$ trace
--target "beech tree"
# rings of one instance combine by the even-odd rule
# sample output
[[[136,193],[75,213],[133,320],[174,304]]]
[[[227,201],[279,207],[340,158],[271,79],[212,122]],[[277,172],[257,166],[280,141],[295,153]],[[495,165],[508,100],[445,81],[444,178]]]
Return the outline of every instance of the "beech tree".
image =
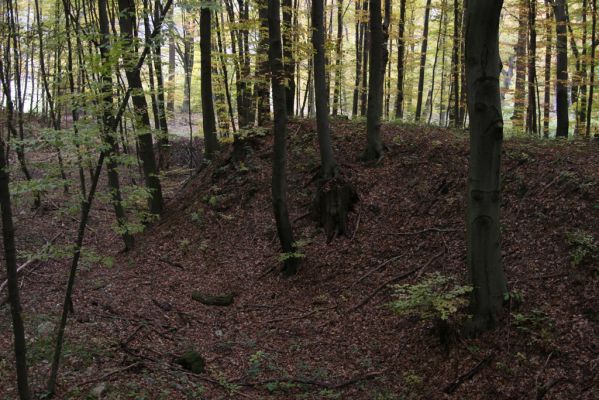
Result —
[[[201,61],[201,88],[203,129],[205,144],[205,152],[206,158],[211,159],[218,148],[218,139],[216,135],[216,124],[213,100],[212,80],[211,33],[211,17],[213,5],[211,2],[204,2],[201,8],[200,15],[200,39]]]
[[[568,65],[567,42],[567,25],[565,7],[565,0],[554,0],[553,5],[556,24],[556,48],[557,52],[556,73],[556,106],[557,120],[556,137],[568,137],[569,125],[568,96]]]
[[[503,118],[501,109],[500,86],[499,77],[501,69],[501,62],[499,52],[499,23],[503,0],[478,0],[470,3],[467,14],[466,29],[466,57],[468,61],[466,71],[468,95],[468,110],[470,117],[470,157],[468,199],[468,258],[473,289],[471,304],[473,315],[473,325],[475,329],[484,329],[496,325],[507,291],[507,285],[503,270],[501,256],[499,211],[500,201],[500,173],[501,151],[503,136]]]
[[[380,159],[383,154],[383,143],[380,133],[383,98],[384,59],[385,43],[381,7],[381,0],[370,0],[370,18],[369,22],[370,30],[370,62],[369,67],[370,71],[369,76],[368,101],[367,128],[367,146],[361,158],[366,161]]]
[[[118,0],[119,14],[119,24],[123,41],[125,48],[124,58],[125,68],[125,73],[129,86],[132,91],[131,99],[135,110],[139,118],[138,125],[139,132],[138,137],[139,156],[141,160],[145,184],[149,191],[149,208],[151,213],[159,215],[162,213],[164,205],[162,194],[162,190],[158,174],[158,170],[154,153],[153,143],[147,102],[143,90],[140,68],[135,63],[137,60],[137,53],[133,41],[135,37],[135,32],[134,28],[137,24],[135,14],[135,4],[133,0]]]
[[[293,233],[288,211],[286,171],[287,165],[286,145],[287,127],[287,114],[286,91],[284,83],[285,73],[283,66],[283,52],[281,35],[280,0],[269,0],[268,5],[269,39],[269,61],[271,77],[274,117],[274,142],[272,184],[272,200],[278,235],[283,253],[283,274],[288,275],[296,274],[298,261],[293,237]]]

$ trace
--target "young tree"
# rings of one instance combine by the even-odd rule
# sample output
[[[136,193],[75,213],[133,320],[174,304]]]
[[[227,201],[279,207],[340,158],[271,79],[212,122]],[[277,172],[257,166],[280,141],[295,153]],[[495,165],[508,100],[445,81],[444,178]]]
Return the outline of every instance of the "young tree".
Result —
[[[6,156],[7,147],[3,139],[0,136],[0,203],[4,252],[6,267],[6,275],[9,299],[11,311],[14,340],[14,347],[16,362],[17,383],[19,396],[20,400],[27,400],[31,399],[31,394],[28,381],[28,372],[26,354],[26,341],[20,300],[19,287],[17,272],[16,251],[13,220],[9,184],[9,177]],[[5,68],[0,61],[0,68]]]
[[[536,72],[536,41],[537,37],[536,30],[536,0],[528,0],[528,25],[529,29],[528,52],[528,101],[526,117],[526,132],[533,135],[537,135],[538,131],[537,106],[536,85],[537,81]]]
[[[416,122],[420,121],[422,110],[422,106],[424,86],[425,73],[427,52],[428,42],[429,20],[431,5],[431,0],[427,0],[425,8],[424,21],[423,35],[422,39],[419,72],[418,90],[417,99],[415,118]]]
[[[470,117],[470,158],[468,200],[468,260],[470,267],[471,281],[474,288],[471,301],[473,315],[472,326],[475,331],[491,327],[496,323],[502,307],[507,290],[501,259],[499,211],[500,201],[500,161],[503,136],[503,120],[501,106],[499,77],[501,69],[501,62],[499,52],[499,23],[503,0],[475,0],[468,6],[466,34],[466,57],[468,61],[466,69],[468,96],[468,110]]]
[[[201,62],[201,85],[202,115],[205,149],[205,154],[207,159],[212,159],[218,148],[218,139],[216,135],[216,124],[213,100],[212,81],[211,35],[211,16],[214,5],[205,1],[202,5],[200,13],[200,40]]]
[[[135,28],[137,24],[135,14],[135,4],[133,0],[118,0],[119,16],[119,24],[124,45],[124,54],[125,72],[128,83],[132,91],[131,95],[133,106],[139,119],[138,128],[139,132],[138,137],[139,157],[142,163],[142,168],[146,187],[150,191],[149,202],[150,212],[158,215],[162,213],[164,205],[156,161],[154,155],[153,143],[147,102],[143,90],[140,68],[135,65],[138,56],[133,41],[135,37]]]
[[[556,48],[557,52],[556,75],[556,99],[557,121],[556,137],[568,137],[569,125],[568,94],[568,65],[567,42],[567,25],[565,7],[565,0],[554,0],[553,5],[556,24]]]
[[[593,97],[594,93],[595,73],[595,68],[596,62],[595,57],[596,51],[597,31],[596,33],[597,21],[597,17],[596,0],[592,0],[592,17],[591,40],[591,61],[590,68],[589,89],[587,109],[586,116],[586,124],[585,137],[588,138],[590,137],[591,124],[592,117]]]
[[[543,119],[543,136],[548,139],[549,136],[550,113],[551,107],[551,75],[552,53],[552,45],[553,19],[551,7],[549,0],[545,0],[545,5],[546,9],[545,32],[546,42],[544,76],[544,96]]]
[[[511,118],[514,127],[520,130],[524,129],[524,116],[526,101],[526,71],[528,64],[527,55],[528,21],[528,0],[518,0],[518,38],[516,48],[516,83],[514,93],[514,110]]]
[[[287,164],[286,147],[287,125],[287,107],[284,81],[285,73],[283,66],[283,54],[281,34],[280,11],[280,0],[269,0],[268,5],[269,39],[269,62],[271,74],[271,79],[274,113],[274,144],[272,178],[272,200],[278,235],[284,255],[283,274],[288,275],[296,274],[298,260],[295,256],[295,248],[291,223],[289,217],[287,202],[287,193],[286,170]]]
[[[404,97],[403,90],[405,54],[405,24],[406,0],[400,0],[400,14],[398,24],[398,55],[397,78],[397,94],[395,106],[395,118],[399,119],[403,118],[403,99]]]

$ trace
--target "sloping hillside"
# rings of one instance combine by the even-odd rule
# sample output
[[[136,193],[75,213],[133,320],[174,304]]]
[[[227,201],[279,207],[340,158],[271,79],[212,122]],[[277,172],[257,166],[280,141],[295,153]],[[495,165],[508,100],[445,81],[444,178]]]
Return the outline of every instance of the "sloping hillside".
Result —
[[[343,174],[357,189],[360,199],[349,221],[351,234],[326,243],[325,234],[306,215],[314,188],[311,179],[319,160],[314,122],[294,121],[289,128],[289,172],[290,212],[303,257],[298,275],[286,280],[277,272],[279,249],[270,202],[270,134],[247,140],[244,159],[233,161],[230,149],[191,180],[169,178],[171,198],[164,218],[138,237],[136,250],[116,255],[114,266],[93,265],[80,271],[74,298],[76,313],[70,320],[58,398],[79,398],[134,399],[240,398],[263,399],[520,399],[599,399],[599,260],[588,257],[574,267],[571,254],[583,245],[568,245],[569,232],[591,235],[599,243],[599,144],[510,139],[504,145],[502,218],[504,263],[510,289],[523,299],[520,306],[508,309],[501,328],[475,339],[459,338],[446,351],[427,322],[393,314],[386,305],[392,298],[388,283],[410,283],[429,272],[438,271],[467,283],[464,222],[468,159],[467,137],[446,130],[416,126],[384,126],[383,131],[388,150],[383,160],[374,166],[356,161],[364,143],[364,125],[342,120],[333,123],[334,148]],[[23,295],[30,342],[34,386],[40,390],[47,374],[50,336],[39,327],[57,318],[67,263],[54,263],[24,278]],[[8,334],[0,338],[1,398],[14,398],[11,349]],[[110,212],[95,211],[89,243],[102,250],[119,240],[108,228]],[[206,372],[198,375],[181,368],[176,360],[190,349],[199,352],[206,359]],[[194,290],[202,294],[234,294],[233,305],[210,307],[192,299]],[[20,223],[19,242],[43,232]],[[4,333],[11,326],[6,306],[0,320]],[[51,210],[35,221],[53,221]],[[22,222],[32,212],[23,209]]]

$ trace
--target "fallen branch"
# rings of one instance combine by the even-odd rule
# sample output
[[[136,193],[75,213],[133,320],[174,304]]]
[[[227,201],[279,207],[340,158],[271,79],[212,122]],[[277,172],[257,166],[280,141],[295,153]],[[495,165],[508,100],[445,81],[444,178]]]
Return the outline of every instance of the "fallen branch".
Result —
[[[105,380],[107,378],[113,375],[122,373],[134,368],[143,366],[143,362],[136,362],[134,363],[119,369],[116,369],[105,374],[99,377],[88,380],[81,383],[76,384],[75,387],[78,387],[83,386]]]
[[[406,278],[426,268],[445,253],[445,248],[443,250],[436,254],[425,264],[410,271],[396,276],[391,278],[378,287],[371,293],[367,296],[359,303],[347,311],[351,312],[355,311],[360,308],[364,305],[377,294],[384,289],[389,285],[398,281]]]
[[[457,232],[458,230],[459,229],[451,228],[441,228],[433,227],[431,228],[427,228],[419,231],[397,232],[393,232],[389,233],[389,235],[400,236],[405,236],[418,235],[423,233],[434,232],[446,233],[449,232]]]
[[[240,386],[252,387],[261,386],[273,383],[294,383],[321,387],[329,389],[339,389],[352,384],[382,375],[385,371],[377,371],[361,375],[339,382],[329,382],[297,378],[282,378],[266,379],[261,381],[251,382],[236,381],[230,382]]]
[[[471,379],[488,364],[489,364],[494,357],[494,354],[490,354],[490,355],[486,357],[465,373],[461,375],[444,389],[444,393],[448,394],[452,394],[456,390],[466,381]]]
[[[266,321],[265,323],[272,323],[286,321],[302,319],[306,318],[320,312],[334,309],[338,306],[333,306],[326,308],[322,308],[316,309],[302,315],[293,317],[281,318],[274,319]]]
[[[36,262],[40,260],[47,252],[51,245],[55,242],[58,237],[62,235],[62,231],[56,235],[48,242],[47,242],[37,254],[33,256],[20,266],[17,269],[17,276],[25,269]],[[9,280],[5,280],[0,286],[0,293],[7,285]]]

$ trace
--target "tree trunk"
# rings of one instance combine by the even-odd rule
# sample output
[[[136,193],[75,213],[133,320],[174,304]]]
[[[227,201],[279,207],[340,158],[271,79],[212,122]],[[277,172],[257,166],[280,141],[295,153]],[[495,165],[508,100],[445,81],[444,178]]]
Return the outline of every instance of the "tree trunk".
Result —
[[[546,12],[546,18],[545,23],[546,29],[545,33],[546,37],[545,66],[544,75],[544,96],[543,119],[543,136],[548,139],[549,135],[550,113],[551,109],[551,75],[552,53],[552,43],[553,21],[551,6],[549,2],[551,0],[545,0]]]
[[[421,117],[422,111],[422,104],[423,98],[424,84],[426,61],[428,42],[429,19],[431,6],[431,0],[427,0],[426,5],[424,17],[424,27],[422,39],[419,72],[418,90],[417,99],[415,118],[416,122],[419,122]]]
[[[287,120],[287,104],[285,100],[286,92],[284,83],[283,50],[281,35],[280,12],[280,0],[269,0],[268,5],[269,39],[269,62],[271,73],[271,78],[274,112],[274,144],[272,178],[272,198],[277,230],[283,253],[283,274],[288,275],[296,274],[298,261],[294,242],[292,228],[288,213],[287,200],[286,166],[287,162],[286,150]]]
[[[497,322],[507,290],[501,259],[499,210],[500,204],[500,163],[503,134],[503,120],[501,108],[499,75],[501,70],[501,62],[499,52],[499,23],[503,0],[477,0],[470,4],[467,11],[466,32],[468,107],[470,119],[470,152],[468,234],[468,259],[473,289],[471,304],[473,315],[473,329],[478,330],[493,327]]]
[[[120,188],[120,184],[117,159],[118,153],[118,145],[116,139],[116,130],[113,129],[114,123],[112,112],[113,102],[113,92],[112,90],[113,84],[110,65],[110,51],[111,47],[110,38],[110,31],[107,6],[106,0],[98,0],[98,12],[99,30],[101,35],[100,44],[100,52],[103,68],[101,70],[100,80],[101,84],[103,115],[102,116],[102,137],[107,147],[107,169],[108,185],[110,189],[111,196],[117,222],[126,250],[132,249],[134,245],[134,237],[128,232],[126,214],[122,202],[122,196]]]
[[[528,53],[528,101],[526,123],[526,132],[533,135],[538,135],[537,117],[536,77],[536,4],[536,0],[528,0],[529,5],[528,10],[528,26],[529,30]]]
[[[569,125],[568,94],[568,66],[567,43],[567,32],[565,6],[565,0],[555,0],[553,4],[556,23],[556,48],[557,52],[556,75],[556,99],[557,121],[556,137],[568,137]]]
[[[358,115],[359,97],[361,86],[362,62],[362,50],[364,34],[364,27],[359,18],[361,17],[361,0],[355,0],[355,13],[357,21],[355,25],[355,36],[356,58],[355,77],[352,107],[352,115],[354,118]]]
[[[286,83],[285,89],[286,99],[286,108],[288,116],[294,116],[294,104],[295,82],[294,73],[295,67],[295,63],[293,55],[293,26],[292,22],[294,10],[292,0],[282,0],[283,28],[283,58]]]
[[[381,9],[381,0],[370,0],[370,19],[369,23],[371,40],[370,51],[368,102],[367,121],[367,146],[361,158],[366,161],[380,159],[383,154],[383,144],[380,133],[383,94],[384,60],[386,50],[382,20]]]
[[[523,130],[524,126],[524,113],[526,101],[526,71],[528,63],[527,60],[527,35],[528,31],[527,27],[528,23],[528,0],[519,0],[518,7],[518,39],[516,47],[516,82],[514,94],[514,110],[511,118],[514,127],[518,130]]]
[[[153,62],[156,76],[157,90],[157,102],[159,117],[159,122],[161,131],[161,135],[159,139],[160,146],[159,151],[158,167],[160,170],[164,169],[168,169],[170,163],[169,160],[169,143],[167,117],[165,105],[165,91],[164,78],[162,66],[162,53],[163,35],[159,34],[155,39],[154,50],[154,57]],[[161,10],[161,0],[155,0],[154,11],[154,23],[162,18],[160,14]]]
[[[343,54],[342,50],[343,36],[343,0],[337,0],[337,35],[335,45],[335,77],[333,99],[332,115],[336,116],[340,112],[341,94],[343,88],[342,79],[342,62]]]
[[[403,92],[405,47],[405,22],[406,0],[400,0],[400,14],[398,24],[398,60],[397,91],[397,95],[395,107],[395,118],[399,119],[403,118],[403,99],[404,95]]]
[[[371,46],[371,27],[369,19],[367,22],[363,22],[364,37],[363,41],[362,52],[362,80],[360,92],[360,116],[366,116],[368,94],[367,87],[369,68],[369,60],[368,60],[370,52],[369,50]],[[363,4],[364,8],[363,9],[366,13],[370,5],[370,0],[366,0]]]
[[[5,263],[6,263],[6,275],[9,299],[11,311],[14,340],[14,347],[16,364],[17,386],[20,400],[27,400],[31,399],[31,394],[28,381],[28,373],[26,353],[26,341],[20,300],[19,287],[17,272],[16,251],[10,193],[9,188],[9,180],[8,169],[6,159],[6,145],[0,137],[0,202]]]
[[[133,92],[131,96],[135,113],[139,118],[139,127],[140,134],[138,135],[139,155],[142,162],[143,171],[146,187],[150,191],[149,204],[150,212],[158,215],[162,213],[163,209],[163,202],[162,191],[155,160],[148,108],[142,85],[140,69],[131,67],[130,63],[138,58],[133,44],[134,32],[134,27],[137,26],[135,15],[135,5],[133,0],[118,0],[119,12],[119,22],[121,33],[125,48],[125,72],[129,86]]]
[[[453,102],[450,107],[449,112],[449,122],[452,127],[458,127],[458,121],[460,102],[460,59],[459,57],[462,19],[459,4],[459,0],[454,0],[454,21],[453,44],[451,63],[452,88],[450,98]]]
[[[591,63],[590,68],[589,89],[587,109],[586,116],[586,124],[585,137],[589,139],[591,131],[592,111],[594,90],[595,74],[595,60],[596,48],[597,34],[596,30],[597,20],[597,15],[596,0],[592,0],[592,17],[591,46]]]
[[[211,4],[202,6],[200,13],[200,40],[201,62],[201,88],[202,110],[202,115],[205,150],[205,155],[207,159],[212,159],[215,153],[218,149],[218,139],[216,135],[216,124],[213,100],[212,81],[211,39]]]
[[[260,20],[259,37],[259,54],[256,54],[256,77],[255,90],[257,101],[257,122],[258,126],[263,126],[266,122],[270,120],[270,90],[268,78],[268,69],[269,71],[267,52],[268,54],[268,6],[266,0],[261,0],[258,4],[259,9],[258,11]]]

